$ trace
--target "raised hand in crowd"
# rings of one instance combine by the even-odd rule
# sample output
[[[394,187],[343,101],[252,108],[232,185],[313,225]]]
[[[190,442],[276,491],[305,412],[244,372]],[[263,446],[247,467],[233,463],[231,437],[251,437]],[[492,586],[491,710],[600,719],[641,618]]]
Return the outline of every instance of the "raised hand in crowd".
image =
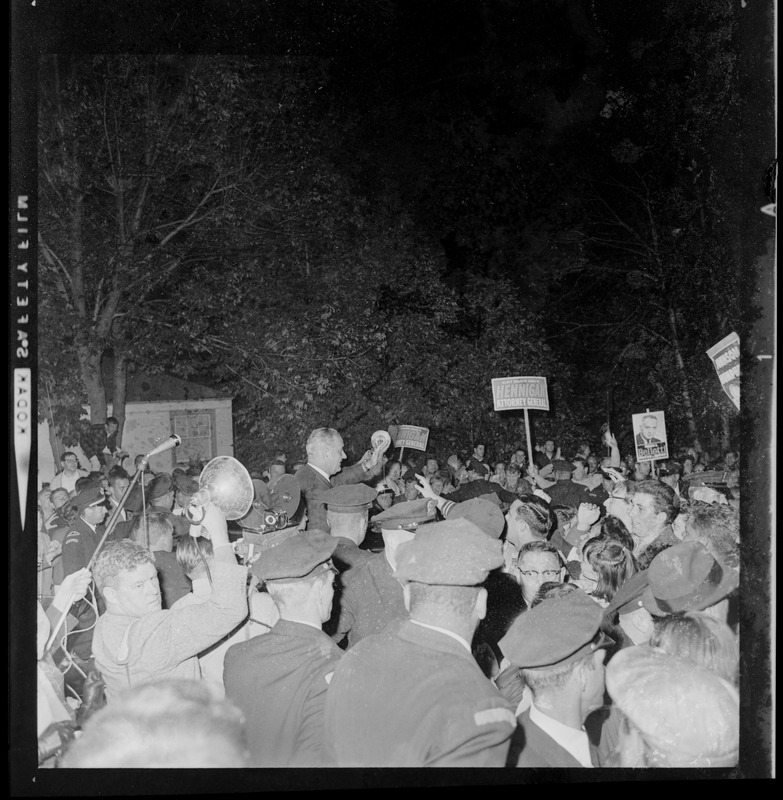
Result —
[[[578,508],[577,513],[577,522],[576,527],[581,530],[588,530],[600,517],[600,509],[597,505],[590,503],[581,503]]]

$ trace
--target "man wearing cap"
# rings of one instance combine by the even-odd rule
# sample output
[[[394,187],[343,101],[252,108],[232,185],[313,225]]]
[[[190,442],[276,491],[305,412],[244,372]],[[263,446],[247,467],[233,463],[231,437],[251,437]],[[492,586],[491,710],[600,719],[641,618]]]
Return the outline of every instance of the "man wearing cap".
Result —
[[[105,519],[108,512],[105,495],[100,487],[92,487],[82,491],[71,500],[71,505],[78,510],[78,516],[71,524],[64,538],[62,551],[63,573],[64,577],[86,566],[96,549],[101,537],[97,529]]]
[[[93,641],[93,655],[105,682],[107,702],[111,703],[122,690],[144,683],[169,678],[199,679],[200,675],[197,655],[231,631],[248,615],[248,604],[246,588],[247,569],[238,564],[229,540],[225,517],[217,506],[211,503],[205,507],[204,519],[198,530],[213,541],[214,563],[211,570],[212,593],[208,601],[199,605],[169,610],[161,609],[161,594],[153,555],[145,548],[129,540],[107,543],[96,558],[92,575],[106,604],[106,612],[98,618]]]
[[[519,616],[499,645],[503,653],[514,666],[521,667],[523,676],[532,692],[532,706],[519,717],[522,736],[512,744],[511,758],[521,767],[591,767],[600,765],[597,748],[592,745],[584,728],[586,716],[603,705],[605,647],[612,641],[600,632],[603,610],[580,589],[558,597],[548,598]]]
[[[656,480],[643,480],[636,482],[629,482],[628,486],[629,514],[631,525],[630,531],[634,539],[635,545],[633,553],[639,569],[646,569],[656,555],[663,550],[679,542],[673,531],[671,524],[677,514],[678,509],[675,492],[668,486]]]
[[[330,533],[337,541],[333,558],[337,567],[343,575],[350,569],[363,565],[372,557],[372,553],[359,548],[364,540],[367,532],[369,510],[377,495],[377,491],[363,483],[342,485],[329,489],[320,496],[327,508],[327,519]]]
[[[307,515],[306,529],[329,531],[325,505],[320,495],[334,486],[359,483],[368,480],[380,471],[380,450],[367,451],[359,463],[341,469],[341,463],[346,456],[343,447],[343,438],[334,428],[316,428],[310,435],[306,444],[307,464],[296,471],[295,476],[299,482],[302,498]]]
[[[415,767],[429,766],[504,767],[510,742],[516,723],[511,706],[482,672],[471,654],[470,641],[486,611],[487,591],[482,585],[490,571],[502,565],[501,544],[465,518],[422,526],[413,539],[400,545],[395,576],[404,586],[404,601],[410,617],[390,625],[380,634],[367,637],[346,653],[339,663],[327,693],[325,720],[327,752],[336,766]]]
[[[406,612],[401,584],[393,577],[396,566],[396,552],[401,543],[414,538],[417,527],[422,523],[435,521],[435,503],[427,498],[395,505],[373,518],[381,527],[384,550],[372,556],[364,565],[351,570],[344,576],[338,610],[327,629],[334,632],[333,637],[338,644],[347,637],[346,647],[350,648],[364,637],[381,631],[392,619],[404,617]]]
[[[78,515],[70,525],[63,540],[61,561],[63,578],[87,566],[96,550],[102,535],[99,529],[108,512],[105,495],[100,487],[91,487],[80,492],[70,501],[72,506],[77,509]],[[87,601],[83,600],[73,607],[72,613],[78,620],[77,632],[70,635],[69,646],[80,658],[87,659],[91,653],[92,629],[95,622],[95,612]]]
[[[612,658],[606,670],[606,687],[615,705],[622,712],[624,720],[619,733],[618,760],[613,766],[623,767],[686,768],[734,767],[738,764],[739,730],[739,697],[733,685],[713,672],[694,665],[685,666],[681,660],[659,649],[640,646],[626,649]]]
[[[245,714],[247,740],[253,766],[263,767],[323,766],[324,724],[324,705],[328,686],[343,651],[320,629],[331,613],[336,570],[330,560],[337,543],[334,538],[321,531],[295,532],[277,546],[262,551],[252,568],[253,575],[266,582],[267,590],[279,609],[280,619],[268,634],[230,647],[225,657],[224,680],[227,696]]]

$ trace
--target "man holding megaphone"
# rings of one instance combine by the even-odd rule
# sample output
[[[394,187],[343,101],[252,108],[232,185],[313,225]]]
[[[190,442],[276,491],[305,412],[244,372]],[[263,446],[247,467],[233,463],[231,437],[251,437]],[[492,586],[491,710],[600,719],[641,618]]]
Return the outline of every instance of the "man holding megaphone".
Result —
[[[105,682],[107,699],[110,703],[119,692],[136,685],[165,678],[199,679],[201,675],[197,655],[221,639],[238,625],[248,614],[245,567],[238,565],[228,537],[226,517],[219,507],[210,502],[205,508],[201,525],[192,526],[191,534],[204,536],[213,542],[214,563],[211,569],[212,593],[206,603],[169,610],[161,609],[161,595],[154,558],[147,549],[129,540],[108,542],[95,560],[92,570],[94,580],[106,603],[106,612],[97,621],[93,640],[93,655]]]

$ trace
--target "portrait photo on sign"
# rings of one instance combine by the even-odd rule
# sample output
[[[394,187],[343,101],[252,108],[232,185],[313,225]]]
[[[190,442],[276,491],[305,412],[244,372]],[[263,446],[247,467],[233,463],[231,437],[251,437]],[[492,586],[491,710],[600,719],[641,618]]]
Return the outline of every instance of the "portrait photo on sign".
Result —
[[[668,447],[665,422],[665,416],[663,411],[648,412],[632,415],[632,423],[637,461],[648,461],[668,458]]]

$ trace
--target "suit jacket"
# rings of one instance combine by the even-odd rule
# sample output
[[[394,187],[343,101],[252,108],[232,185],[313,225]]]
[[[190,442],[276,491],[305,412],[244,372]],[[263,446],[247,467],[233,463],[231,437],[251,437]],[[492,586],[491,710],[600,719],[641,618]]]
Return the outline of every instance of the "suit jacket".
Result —
[[[517,725],[512,706],[485,676],[467,649],[449,635],[420,626],[407,619],[392,623],[380,634],[367,637],[344,655],[338,664],[327,692],[325,715],[326,751],[329,763],[342,767],[362,766],[383,767],[501,767],[505,765],[511,735]]]
[[[187,577],[183,568],[178,562],[174,552],[154,551],[155,563],[158,575],[162,599],[162,608],[169,610],[176,601],[190,593],[191,589],[191,582]]]
[[[319,529],[327,532],[331,531],[326,518],[326,505],[320,500],[320,496],[323,492],[340,485],[360,483],[370,476],[369,472],[365,471],[361,464],[346,467],[328,480],[319,473],[308,464],[298,469],[295,474],[300,486],[302,501],[307,512],[307,521],[306,530]]]
[[[232,646],[227,651],[224,663],[224,682],[227,697],[245,714],[247,740],[253,766],[260,767],[322,766],[324,707],[329,680],[343,652],[321,631],[301,623],[280,619],[267,634]]]
[[[640,432],[636,436],[636,444],[640,446],[646,446],[650,444],[659,444],[663,442],[655,437],[646,440]]]
[[[544,768],[574,768],[585,769],[574,756],[530,719],[530,709],[518,717],[519,727],[509,752],[509,766]],[[594,766],[600,766],[599,751],[591,742],[590,747],[591,758]]]
[[[373,558],[373,553],[362,549],[351,540],[344,537],[336,537],[338,543],[332,555],[332,559],[343,577],[348,570],[362,566]]]
[[[392,569],[383,552],[372,555],[363,566],[354,568],[343,574],[337,621],[334,627],[333,638],[339,643],[347,635],[349,648],[368,635],[379,633],[391,620],[398,618],[403,619],[408,616],[404,603],[402,585],[394,578]],[[332,633],[332,626],[326,631]]]

